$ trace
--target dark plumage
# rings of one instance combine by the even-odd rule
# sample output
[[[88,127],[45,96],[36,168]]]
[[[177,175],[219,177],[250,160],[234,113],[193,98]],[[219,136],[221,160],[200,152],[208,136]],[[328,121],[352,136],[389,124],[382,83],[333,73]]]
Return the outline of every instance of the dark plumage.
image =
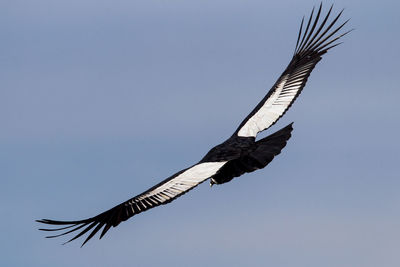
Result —
[[[338,45],[337,40],[348,32],[338,34],[347,21],[336,27],[337,22],[342,13],[341,11],[329,24],[327,22],[332,10],[332,6],[322,21],[320,19],[322,4],[321,4],[314,19],[314,8],[303,31],[304,17],[301,24],[294,54],[288,66],[268,93],[239,126],[232,136],[221,144],[213,148],[196,164],[175,174],[144,192],[96,216],[84,220],[66,221],[59,221],[43,219],[37,222],[60,227],[52,229],[39,229],[43,231],[55,232],[64,231],[55,235],[48,236],[48,238],[56,237],[79,231],[77,235],[72,237],[67,243],[89,232],[82,246],[100,230],[100,239],[112,227],[116,226],[131,217],[154,207],[168,203],[191,190],[201,183],[209,179],[211,184],[221,184],[231,181],[234,177],[263,168],[272,161],[274,157],[280,153],[291,136],[292,129],[292,123],[280,130],[262,139],[256,141],[257,134],[271,127],[289,108],[301,92],[305,85],[310,74],[325,53],[330,49]]]
[[[210,180],[210,185],[225,183],[231,181],[234,177],[238,177],[245,173],[248,173],[263,168],[271,162],[275,156],[279,154],[286,145],[287,140],[291,137],[292,129],[292,123],[282,129],[256,142],[252,142],[248,147],[242,151],[240,156],[227,162]]]

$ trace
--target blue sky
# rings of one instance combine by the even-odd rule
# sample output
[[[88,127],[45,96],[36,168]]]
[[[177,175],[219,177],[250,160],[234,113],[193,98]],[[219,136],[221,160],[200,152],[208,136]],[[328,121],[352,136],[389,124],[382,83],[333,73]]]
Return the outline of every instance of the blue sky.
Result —
[[[2,266],[241,266],[353,267],[399,266],[400,204],[398,165],[400,146],[398,67],[400,56],[398,1],[335,1],[335,11],[346,8],[343,18],[351,18],[349,27],[357,29],[344,39],[344,43],[327,54],[312,74],[304,91],[289,112],[266,135],[294,121],[293,135],[284,151],[267,168],[241,177],[227,184],[210,189],[206,183],[169,205],[144,213],[113,229],[100,241],[94,239],[81,249],[79,241],[61,247],[62,239],[46,240],[34,220],[39,218],[78,219],[95,215],[137,194],[179,170],[197,162],[212,146],[224,141],[265,94],[289,62],[295,43],[300,20],[318,2],[308,1],[196,1],[14,1],[0,2],[0,149],[0,203],[2,236],[0,244]]]

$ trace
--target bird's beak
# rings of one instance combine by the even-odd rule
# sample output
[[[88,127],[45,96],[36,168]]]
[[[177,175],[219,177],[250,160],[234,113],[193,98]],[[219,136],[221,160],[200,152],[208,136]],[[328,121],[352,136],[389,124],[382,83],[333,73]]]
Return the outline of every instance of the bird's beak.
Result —
[[[211,187],[215,184],[217,183],[212,179],[214,178],[211,178],[210,181],[210,187]]]

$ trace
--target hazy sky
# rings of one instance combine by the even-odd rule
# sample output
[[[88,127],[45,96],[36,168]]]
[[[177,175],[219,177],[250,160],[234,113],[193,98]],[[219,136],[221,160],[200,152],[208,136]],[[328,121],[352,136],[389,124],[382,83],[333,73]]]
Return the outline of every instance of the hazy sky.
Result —
[[[399,105],[400,19],[398,1],[335,1],[335,13],[345,7],[344,19],[351,18],[348,28],[357,29],[343,39],[344,43],[327,54],[312,74],[304,91],[291,109],[266,135],[294,121],[294,132],[285,149],[266,169],[240,177],[227,184],[210,188],[206,183],[171,204],[146,212],[113,229],[99,242],[95,237],[81,250],[79,241],[61,247],[66,238],[47,240],[34,219],[46,218],[66,220],[93,216],[137,194],[179,170],[197,162],[213,146],[225,140],[266,93],[289,62],[294,48],[300,21],[319,2],[309,1],[157,1],[52,1],[31,1],[3,0],[0,4],[0,204],[2,234],[0,240],[0,266],[202,266],[391,267],[400,266],[400,177],[399,173],[400,145]]]

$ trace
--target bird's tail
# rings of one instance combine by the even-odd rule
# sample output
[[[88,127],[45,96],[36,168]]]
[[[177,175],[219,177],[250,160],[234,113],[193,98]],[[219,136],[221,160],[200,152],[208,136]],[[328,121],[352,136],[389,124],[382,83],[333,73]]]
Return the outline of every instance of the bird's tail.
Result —
[[[281,150],[285,147],[287,142],[291,136],[293,122],[276,132],[264,138],[257,141],[256,144],[256,149],[252,152],[250,154],[251,157],[258,161],[263,165],[262,168],[266,166],[276,155],[280,154]]]

